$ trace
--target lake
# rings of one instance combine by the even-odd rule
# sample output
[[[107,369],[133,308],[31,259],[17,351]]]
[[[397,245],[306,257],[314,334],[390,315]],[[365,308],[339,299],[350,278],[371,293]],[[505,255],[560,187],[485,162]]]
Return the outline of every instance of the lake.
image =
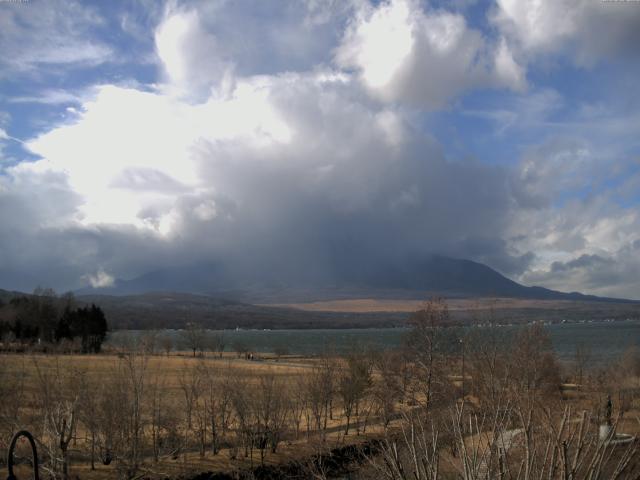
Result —
[[[371,328],[369,329],[325,329],[293,330],[235,330],[215,331],[214,333],[223,335],[227,351],[232,351],[236,343],[241,342],[255,352],[272,352],[277,347],[284,347],[290,354],[313,355],[328,349],[339,353],[347,351],[355,345],[370,346],[377,348],[392,348],[400,346],[409,329],[403,328]],[[577,344],[589,348],[594,363],[604,363],[621,356],[629,347],[640,346],[640,320],[625,320],[619,321],[552,324],[545,327],[549,333],[555,350],[561,360],[570,360],[574,358]],[[116,331],[111,334],[106,344],[118,345],[144,334],[144,331]],[[183,348],[180,330],[165,330],[161,334],[173,336],[176,347]],[[508,334],[517,330],[515,326],[495,327]],[[480,333],[490,327],[466,327],[465,331],[471,333],[478,330]]]

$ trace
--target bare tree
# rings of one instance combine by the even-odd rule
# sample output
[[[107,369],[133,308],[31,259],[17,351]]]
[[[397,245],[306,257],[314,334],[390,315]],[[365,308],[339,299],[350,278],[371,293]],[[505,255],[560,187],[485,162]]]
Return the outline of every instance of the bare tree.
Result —
[[[128,397],[124,388],[122,376],[115,377],[114,375],[119,375],[119,370],[113,367],[106,376],[97,385],[99,392],[93,415],[94,420],[96,423],[96,446],[99,451],[101,462],[105,465],[110,465],[115,458],[116,453],[115,446],[118,441],[121,422],[121,411],[119,407],[122,403],[128,401]]]
[[[346,364],[339,379],[339,384],[338,391],[342,399],[344,414],[346,420],[345,435],[348,435],[353,415],[359,417],[361,403],[365,397],[372,383],[372,364],[370,358],[366,355],[362,353],[351,353],[344,359]],[[359,425],[358,420],[355,424]]]
[[[504,334],[502,329],[493,328],[476,330],[473,334],[468,336],[466,344],[467,362],[467,371],[470,378],[469,387],[472,394],[478,399],[480,407],[488,410],[494,407],[505,396],[514,375],[518,375],[514,370],[515,365],[510,359],[510,343],[512,339]]]
[[[90,444],[90,466],[91,470],[95,470],[96,452],[99,425],[97,413],[98,409],[98,402],[102,393],[99,383],[92,381],[86,375],[82,379],[79,401],[78,417],[88,435],[88,441]]]
[[[245,355],[249,352],[250,348],[246,342],[241,339],[236,339],[233,343],[232,347],[235,352],[237,353],[238,357],[239,358],[244,355]]]
[[[34,357],[34,365],[38,376],[40,411],[43,417],[42,436],[48,459],[48,463],[44,467],[52,477],[67,480],[69,476],[69,446],[76,432],[76,424],[78,419],[79,401],[83,382],[84,372],[79,370],[69,370],[64,368],[56,357],[53,362],[53,366],[49,368],[38,363]]]
[[[422,397],[425,407],[429,408],[438,391],[442,390],[447,380],[443,372],[442,355],[443,334],[442,330],[451,324],[447,303],[441,298],[434,298],[424,303],[422,308],[411,316],[409,320],[412,328],[409,334],[407,343],[413,363],[417,370],[415,376],[422,388]]]
[[[291,382],[288,389],[290,393],[289,400],[290,417],[294,428],[296,440],[299,439],[301,428],[302,419],[307,415],[307,425],[310,420],[308,417],[309,408],[307,398],[308,398],[306,390],[307,386],[305,376],[301,375],[297,375]]]
[[[380,353],[375,357],[374,362],[376,368],[379,374],[379,378],[373,383],[372,392],[372,396],[376,405],[376,409],[380,416],[385,430],[396,415],[396,404],[402,399],[403,393],[402,380],[403,382],[402,370],[403,366],[401,361],[402,353],[397,351],[385,351]]]
[[[272,453],[276,453],[278,445],[286,429],[287,421],[289,412],[287,398],[289,394],[284,383],[271,373],[260,376],[258,388],[256,395],[256,410],[258,421],[259,437],[258,442],[261,454],[261,463],[264,463],[264,453],[267,447],[270,447]]]
[[[222,442],[225,438],[231,422],[232,408],[232,377],[229,365],[224,369],[220,370],[216,369],[209,369],[207,373],[205,389],[206,394],[205,399],[205,406],[207,413],[210,426],[211,438],[211,449],[214,456],[218,453]]]
[[[591,350],[587,345],[581,342],[577,344],[576,343],[574,364],[575,366],[575,376],[576,382],[580,385],[582,385],[585,371],[592,359],[592,354]]]
[[[632,442],[620,447],[610,440],[614,434],[604,441],[599,438],[597,427],[587,412],[575,416],[569,408],[545,420],[537,417],[526,429],[512,427],[511,419],[514,412],[508,404],[503,404],[482,415],[464,410],[459,404],[450,410],[450,423],[447,429],[452,433],[457,455],[444,455],[443,426],[429,416],[417,415],[407,416],[400,426],[400,435],[384,439],[379,457],[370,459],[372,465],[382,478],[390,480],[435,480],[441,478],[458,478],[464,480],[505,479],[522,480],[563,479],[594,479],[598,478],[633,479],[639,475],[638,442]]]
[[[174,341],[173,337],[170,333],[164,332],[166,333],[162,334],[159,341],[162,348],[166,355],[169,356],[174,346]]]
[[[334,362],[328,357],[321,358],[321,363],[308,373],[304,378],[304,389],[306,400],[305,402],[308,407],[307,413],[308,417],[306,422],[307,428],[307,437],[309,437],[313,426],[323,439],[327,427],[328,421],[331,416],[331,409],[336,388],[336,368]]]
[[[191,323],[186,324],[185,328],[181,331],[181,335],[184,343],[187,348],[192,351],[194,358],[197,352],[202,352],[205,345],[206,331],[195,323]]]
[[[233,380],[231,400],[236,420],[236,432],[244,447],[245,455],[250,458],[251,465],[253,465],[253,452],[256,447],[260,452],[261,463],[263,463],[268,448],[275,453],[285,430],[288,412],[287,394],[284,389],[284,384],[273,375],[267,374],[260,377],[257,387],[252,385],[244,377],[237,377]]]
[[[512,375],[512,387],[519,398],[526,398],[529,403],[535,401],[543,394],[557,395],[560,391],[560,370],[551,342],[550,336],[543,326],[539,324],[521,328],[513,340],[513,344],[510,352],[510,362],[518,367],[518,375]]]
[[[148,385],[147,406],[146,408],[149,416],[149,425],[153,458],[154,463],[158,463],[162,455],[176,455],[180,447],[177,416],[173,405],[167,395],[167,380],[165,374],[156,374]]]
[[[189,431],[192,427],[192,423],[193,411],[202,393],[202,384],[204,379],[203,370],[200,365],[195,365],[185,364],[180,377],[179,378],[179,384],[182,395],[183,404],[182,404],[185,415],[185,429]]]
[[[109,462],[115,458],[118,472],[121,477],[128,479],[134,478],[140,470],[144,451],[144,431],[147,418],[144,414],[144,406],[146,402],[147,385],[145,381],[148,365],[148,357],[134,352],[121,356],[112,374],[113,378],[107,397],[110,401],[111,405],[104,405],[106,444],[105,459]]]
[[[218,355],[221,359],[226,345],[224,336],[222,332],[208,332],[205,338],[205,349]]]
[[[140,344],[140,348],[148,355],[155,355],[159,342],[159,332],[156,330],[149,330],[144,332],[141,336],[139,340]]]
[[[201,379],[197,386],[198,390],[197,397],[195,400],[195,427],[194,429],[197,435],[200,457],[204,457],[206,453],[209,428],[211,424],[210,421],[208,400],[206,395],[207,391],[206,385],[207,373],[205,366],[202,364],[197,367],[200,372]]]
[[[319,360],[321,375],[320,379],[321,381],[320,389],[322,394],[321,397],[324,404],[324,411],[323,430],[327,429],[328,420],[333,420],[333,409],[334,399],[336,395],[337,383],[337,374],[339,366],[334,355],[327,351],[322,354],[319,358]]]
[[[232,387],[232,395],[231,399],[236,421],[236,432],[237,436],[241,441],[245,457],[250,457],[251,466],[253,466],[253,450],[255,446],[258,432],[258,424],[254,391],[245,378],[241,377],[235,377]]]

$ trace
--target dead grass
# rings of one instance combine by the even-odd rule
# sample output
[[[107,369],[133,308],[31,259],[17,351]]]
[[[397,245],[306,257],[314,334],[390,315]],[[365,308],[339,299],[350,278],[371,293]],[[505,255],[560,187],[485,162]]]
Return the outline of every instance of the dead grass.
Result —
[[[209,368],[230,371],[233,377],[243,377],[250,383],[257,383],[261,376],[268,374],[283,378],[293,386],[297,377],[307,373],[318,360],[310,358],[292,357],[279,358],[269,357],[254,361],[239,358],[234,354],[225,354],[221,359],[217,356],[192,357],[186,351],[168,355],[148,355],[145,376],[149,382],[158,377],[162,378],[163,392],[170,404],[179,405],[182,400],[181,379],[190,368],[203,363]],[[19,375],[23,379],[26,398],[31,398],[30,403],[40,394],[38,387],[38,375],[58,369],[77,372],[84,375],[90,380],[98,381],[112,375],[121,359],[118,354],[85,355],[1,354],[0,360],[4,374]],[[280,446],[276,454],[269,452],[265,460],[265,464],[276,464],[306,458],[313,454],[343,445],[359,443],[380,432],[382,427],[374,425],[367,426],[367,435],[356,435],[354,428],[346,438],[343,431],[346,420],[340,416],[340,409],[336,406],[334,418],[327,423],[328,430],[321,446],[318,432],[306,433],[306,425],[302,425],[300,437],[296,440],[291,432]],[[241,450],[234,460],[228,448],[223,448],[215,457],[209,450],[202,458],[194,447],[191,451],[181,454],[176,458],[164,457],[155,465],[149,457],[142,471],[146,476],[159,477],[174,477],[208,471],[229,471],[258,466],[260,461],[258,452],[254,452],[253,460],[244,457]],[[99,480],[117,477],[114,464],[105,466],[97,462],[96,469],[92,471],[86,454],[87,448],[82,439],[71,445],[72,462],[70,466],[71,478],[75,477]],[[76,436],[81,439],[87,435],[80,426]],[[17,472],[26,471],[26,467],[18,466]],[[32,411],[33,417],[38,418],[38,411]],[[28,429],[33,430],[32,426],[24,425]]]
[[[414,312],[422,308],[425,302],[424,298],[420,299],[387,299],[363,298],[361,299],[352,299],[332,300],[302,303],[264,304],[263,306],[296,308],[303,311],[324,312],[362,313],[375,313]],[[446,299],[450,311],[481,311],[515,309],[571,309],[584,302],[579,302],[567,300],[543,300],[508,298],[472,298],[468,299]]]
[[[193,358],[186,351],[170,355],[153,355],[148,357],[146,376],[150,380],[156,377],[163,377],[164,394],[177,406],[181,400],[180,380],[188,369],[201,363],[213,369],[228,370],[235,377],[245,377],[251,384],[267,373],[287,380],[291,385],[295,385],[296,378],[307,373],[319,361],[313,358],[295,357],[278,358],[269,356],[257,361],[250,361],[231,353],[226,354],[221,358],[213,355]],[[117,353],[96,355],[42,355],[8,354],[0,355],[0,362],[5,373],[23,376],[26,397],[33,399],[38,395],[37,381],[38,369],[44,372],[58,368],[77,370],[98,381],[113,372],[121,359]],[[321,450],[325,451],[343,445],[360,443],[381,434],[383,429],[380,424],[374,421],[368,426],[366,435],[356,435],[353,428],[350,435],[345,437],[344,432],[345,419],[340,416],[340,408],[336,406],[334,419],[328,423],[329,430],[322,444],[316,431],[308,437],[305,433],[306,426],[302,426],[300,438],[296,440],[290,434],[281,445],[276,454],[268,453],[265,464],[276,464],[305,459]],[[239,453],[237,458],[232,458],[229,449],[223,448],[215,457],[208,450],[204,458],[194,449],[175,458],[164,457],[155,465],[149,458],[141,472],[150,477],[176,477],[208,471],[232,471],[259,465],[259,455],[255,454],[252,461]],[[88,459],[80,457],[80,450],[86,452],[86,446],[80,442],[72,447],[71,478],[77,476],[82,479],[99,480],[116,477],[115,465],[105,466],[98,463],[94,471],[90,470]],[[619,431],[636,435],[640,432],[640,399],[631,403],[629,410],[619,424]],[[585,397],[589,395],[572,385],[567,385],[564,394],[565,400],[570,402],[575,412],[593,407]],[[452,383],[461,386],[461,377],[451,375]],[[474,398],[468,395],[466,400],[475,405]],[[18,472],[26,469],[20,466]],[[81,430],[78,437],[84,436]],[[20,478],[27,476],[25,471]]]

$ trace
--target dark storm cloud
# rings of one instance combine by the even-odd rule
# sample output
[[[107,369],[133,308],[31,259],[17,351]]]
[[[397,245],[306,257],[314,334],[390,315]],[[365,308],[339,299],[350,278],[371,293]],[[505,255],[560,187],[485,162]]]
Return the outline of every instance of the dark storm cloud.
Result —
[[[508,272],[521,271],[527,258],[509,252],[503,238],[512,213],[508,169],[470,161],[447,160],[436,141],[418,134],[402,115],[373,105],[348,83],[327,84],[313,76],[288,76],[273,80],[268,93],[277,112],[292,129],[290,142],[255,145],[243,140],[200,141],[195,156],[201,187],[185,191],[163,174],[146,169],[125,169],[112,185],[140,193],[161,191],[174,199],[169,211],[174,225],[166,236],[130,226],[102,225],[83,227],[77,223],[55,228],[38,228],[34,225],[38,208],[46,208],[46,202],[22,218],[38,237],[28,241],[16,234],[7,242],[25,247],[35,261],[5,259],[8,267],[18,267],[56,288],[78,286],[78,280],[101,270],[124,279],[167,266],[218,261],[247,281],[338,282],[365,278],[381,266],[412,263],[432,253],[485,260]],[[138,212],[138,216],[158,225],[168,209],[150,206]],[[75,203],[60,212],[46,212],[44,219],[73,214]]]
[[[287,145],[256,149],[239,142],[215,142],[200,150],[201,175],[217,196],[213,201],[217,209],[215,218],[205,221],[193,214],[196,196],[180,214],[179,238],[197,250],[226,259],[246,271],[254,270],[288,278],[315,277],[337,281],[358,271],[366,271],[378,265],[414,261],[434,252],[461,257],[478,257],[488,253],[497,265],[520,271],[524,268],[508,252],[502,236],[511,216],[508,170],[471,161],[457,162],[446,159],[436,142],[415,134],[409,125],[397,125],[399,132],[390,132],[366,103],[362,103],[342,87],[328,88],[303,78],[275,83],[271,93],[279,110],[296,130],[292,142]],[[474,246],[475,239],[481,239],[482,246]],[[403,137],[397,144],[393,134]]]
[[[608,267],[616,263],[611,259],[607,259],[597,255],[590,255],[584,254],[577,258],[566,262],[553,262],[551,266],[551,272],[556,273],[565,272],[573,270],[586,269],[599,269]]]

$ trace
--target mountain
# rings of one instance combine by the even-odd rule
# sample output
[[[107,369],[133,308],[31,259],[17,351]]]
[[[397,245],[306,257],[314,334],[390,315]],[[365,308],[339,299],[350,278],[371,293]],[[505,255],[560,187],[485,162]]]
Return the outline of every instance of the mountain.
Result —
[[[378,287],[427,292],[431,294],[447,297],[497,297],[551,300],[612,301],[621,301],[617,299],[584,294],[577,292],[561,292],[538,286],[524,286],[506,277],[495,270],[481,263],[464,259],[458,259],[437,255],[433,255],[427,259],[407,265],[402,268],[389,268],[381,271],[370,280],[371,284]]]
[[[113,286],[98,289],[86,288],[77,292],[81,294],[133,295],[151,292],[173,292],[199,294],[206,294],[226,292],[230,289],[230,275],[220,264],[212,263],[205,263],[196,265],[174,267],[150,272],[130,280],[117,280]]]
[[[322,282],[304,282],[282,281],[275,275],[256,280],[254,276],[249,280],[233,274],[221,264],[213,263],[174,267],[150,272],[130,280],[119,280],[111,287],[95,289],[86,288],[76,292],[81,295],[136,295],[152,292],[174,292],[207,295],[251,303],[279,303],[346,298],[420,298],[437,295],[450,298],[493,297],[553,300],[598,301],[617,302],[621,300],[581,294],[577,292],[566,293],[535,286],[530,287],[519,284],[487,266],[474,261],[434,255],[415,261],[409,261],[392,265],[372,266],[366,265],[344,268],[336,274],[336,278]]]
[[[191,322],[218,329],[251,328],[264,329],[287,328],[340,328],[404,326],[411,311],[415,311],[417,300],[439,295],[450,300],[453,320],[463,322],[476,321],[482,314],[482,298],[488,299],[496,309],[496,319],[510,323],[540,320],[558,322],[567,320],[640,318],[640,302],[561,292],[539,287],[523,286],[485,265],[468,260],[433,255],[418,260],[399,262],[391,265],[349,264],[333,269],[332,276],[326,278],[307,275],[305,280],[284,280],[282,275],[272,271],[238,273],[219,263],[199,264],[160,269],[129,280],[118,280],[112,287],[95,289],[88,288],[75,292],[78,303],[99,305],[105,312],[111,328],[147,329],[180,328]],[[340,305],[362,301],[368,305],[367,299],[394,305],[393,309],[366,309],[328,308],[329,300]],[[0,305],[20,293],[0,290]]]

